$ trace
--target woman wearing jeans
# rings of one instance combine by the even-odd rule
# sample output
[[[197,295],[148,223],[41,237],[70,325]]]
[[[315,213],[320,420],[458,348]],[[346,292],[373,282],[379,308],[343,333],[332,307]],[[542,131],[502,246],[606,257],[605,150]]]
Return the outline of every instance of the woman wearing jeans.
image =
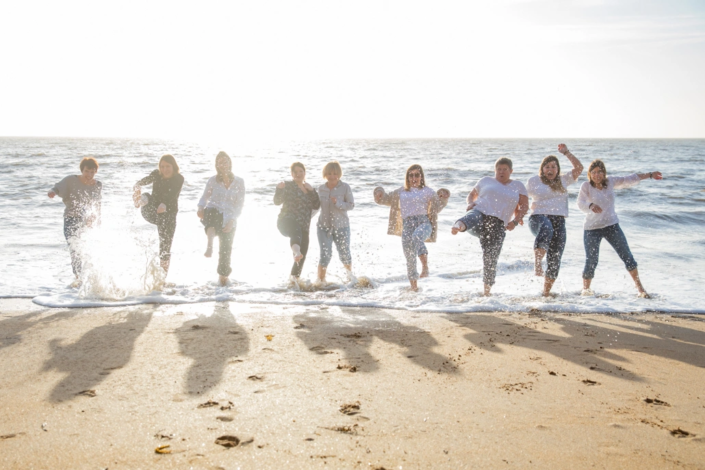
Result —
[[[351,271],[350,230],[347,212],[354,208],[354,199],[350,186],[339,180],[342,176],[342,168],[336,160],[325,165],[322,173],[327,182],[319,187],[318,192],[321,210],[317,225],[317,233],[320,251],[317,283],[322,284],[326,282],[326,271],[332,256],[332,246],[334,242],[340,259],[346,270],[349,283],[354,279]]]
[[[489,297],[492,286],[495,282],[497,264],[507,230],[511,231],[518,225],[523,223],[523,218],[528,210],[528,197],[526,187],[519,181],[509,179],[513,171],[512,160],[504,157],[497,160],[495,164],[495,177],[483,177],[476,185],[467,197],[468,207],[468,212],[454,224],[451,230],[453,235],[466,231],[479,238],[483,253],[483,271],[484,295]]]
[[[281,234],[290,239],[290,245],[294,260],[290,273],[295,282],[300,276],[305,261],[309,246],[309,238],[310,222],[314,211],[320,207],[320,201],[318,195],[311,185],[305,182],[306,171],[304,165],[299,162],[295,162],[290,166],[292,181],[281,182],[276,187],[273,201],[275,205],[283,205],[278,217],[277,226]]]
[[[534,243],[535,263],[535,276],[544,276],[542,265],[543,258],[547,255],[547,268],[544,281],[543,296],[548,296],[559,272],[562,255],[565,247],[566,239],[565,219],[568,215],[568,198],[567,187],[575,182],[583,170],[583,166],[577,158],[570,152],[565,144],[559,144],[558,151],[566,156],[573,166],[572,171],[561,176],[559,159],[552,155],[545,157],[540,166],[539,175],[530,178],[527,184],[527,191],[532,200],[531,208],[532,214],[529,220],[529,226],[532,233],[536,238]]]
[[[413,291],[417,290],[417,279],[429,276],[428,263],[428,252],[424,242],[435,242],[437,234],[437,215],[447,204],[451,192],[446,189],[440,189],[437,193],[425,185],[425,179],[422,167],[416,163],[407,169],[404,186],[388,194],[381,187],[377,187],[374,191],[375,202],[382,205],[390,206],[388,234],[402,236],[402,244],[407,266],[407,274]],[[420,277],[417,271],[416,256],[422,261],[422,271]]]
[[[583,295],[593,295],[590,286],[598,263],[600,242],[604,238],[612,246],[624,263],[626,268],[634,281],[640,297],[650,298],[640,281],[636,262],[630,250],[625,236],[619,225],[619,221],[615,209],[615,195],[614,190],[634,186],[644,179],[651,179],[662,180],[661,172],[636,173],[626,177],[607,177],[606,167],[601,160],[597,159],[590,164],[588,171],[588,181],[582,184],[577,203],[580,210],[586,213],[584,228],[584,243],[586,255],[586,262],[583,273]]]
[[[215,165],[217,174],[209,179],[201,199],[198,204],[198,210],[197,214],[205,228],[208,239],[207,249],[204,256],[210,258],[212,254],[214,237],[219,236],[219,259],[217,269],[220,285],[225,286],[232,271],[231,264],[232,245],[236,228],[237,218],[241,215],[245,197],[245,187],[243,179],[234,175],[232,171],[232,162],[227,153],[220,151],[216,157]]]

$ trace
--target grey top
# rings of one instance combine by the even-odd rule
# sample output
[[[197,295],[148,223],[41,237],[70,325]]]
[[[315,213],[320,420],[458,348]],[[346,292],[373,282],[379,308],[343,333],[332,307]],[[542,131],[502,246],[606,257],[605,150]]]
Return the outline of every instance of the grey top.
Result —
[[[349,221],[347,211],[354,209],[354,198],[350,186],[339,180],[337,184],[333,189],[329,189],[326,184],[321,185],[318,190],[321,205],[321,209],[317,225],[319,227],[327,229],[337,229],[344,228],[349,226]],[[336,202],[334,205],[331,198],[336,198]]]
[[[96,180],[94,185],[85,185],[77,175],[72,175],[66,177],[56,184],[52,189],[63,201],[66,207],[64,213],[64,217],[78,217],[83,218],[92,215],[100,215],[102,183]]]

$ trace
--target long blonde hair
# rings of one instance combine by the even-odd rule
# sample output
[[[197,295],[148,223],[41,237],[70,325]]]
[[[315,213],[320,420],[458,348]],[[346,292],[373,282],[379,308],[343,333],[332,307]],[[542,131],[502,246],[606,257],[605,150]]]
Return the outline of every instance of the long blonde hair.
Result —
[[[560,166],[559,160],[556,156],[550,155],[542,160],[540,167],[539,175],[542,182],[548,186],[554,191],[563,193],[566,192],[566,188],[562,184]],[[556,176],[553,180],[549,180],[544,173],[544,168],[547,164],[555,161],[558,169]]]

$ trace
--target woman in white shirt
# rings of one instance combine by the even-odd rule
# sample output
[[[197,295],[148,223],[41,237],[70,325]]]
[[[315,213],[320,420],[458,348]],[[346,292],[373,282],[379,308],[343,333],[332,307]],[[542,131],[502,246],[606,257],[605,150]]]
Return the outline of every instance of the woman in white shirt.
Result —
[[[497,160],[495,164],[495,177],[483,177],[475,186],[467,197],[468,207],[468,212],[455,223],[451,230],[453,235],[465,231],[479,238],[483,253],[483,271],[484,295],[489,296],[496,277],[496,267],[507,230],[511,231],[518,225],[523,223],[523,218],[528,210],[528,197],[526,187],[519,181],[510,178],[513,171],[512,162],[509,158],[504,157]]]
[[[226,285],[231,271],[231,261],[232,245],[236,228],[236,222],[242,211],[245,195],[244,180],[234,175],[232,171],[232,162],[228,154],[222,151],[216,156],[215,165],[217,174],[209,179],[201,199],[198,204],[198,210],[197,214],[205,228],[208,239],[207,249],[205,253],[205,257],[212,257],[213,241],[215,236],[219,236],[219,258],[217,271],[219,275],[219,281],[222,286]]]
[[[435,242],[437,234],[437,215],[447,204],[451,192],[446,189],[440,189],[437,193],[425,185],[425,179],[422,167],[417,164],[409,166],[406,172],[404,186],[388,194],[380,187],[375,188],[374,197],[377,204],[390,206],[388,234],[402,236],[402,245],[407,265],[407,274],[413,291],[417,290],[417,279],[429,276],[428,261],[428,251],[424,242]],[[422,264],[422,273],[418,275],[416,260],[417,255]]]
[[[662,180],[661,172],[636,173],[626,177],[607,177],[606,167],[601,160],[597,159],[590,164],[588,171],[588,181],[582,184],[577,203],[580,210],[586,213],[584,228],[584,243],[586,255],[586,262],[583,273],[583,295],[592,295],[590,288],[598,262],[600,242],[604,237],[615,250],[624,263],[626,268],[634,281],[640,297],[650,298],[640,281],[636,262],[630,250],[625,236],[619,225],[619,221],[615,209],[615,197],[614,190],[634,186],[644,179],[651,179]]]
[[[560,171],[560,164],[556,156],[551,155],[544,158],[540,166],[539,175],[531,177],[527,183],[527,190],[532,202],[531,206],[532,214],[529,220],[529,226],[532,233],[535,237],[534,247],[536,276],[544,276],[542,265],[543,258],[547,256],[547,267],[544,284],[543,295],[548,296],[559,272],[562,255],[565,247],[566,239],[565,219],[568,215],[568,196],[567,187],[575,182],[583,170],[583,166],[577,158],[570,152],[565,144],[559,144],[558,151],[566,156],[573,166],[572,171],[561,176]]]

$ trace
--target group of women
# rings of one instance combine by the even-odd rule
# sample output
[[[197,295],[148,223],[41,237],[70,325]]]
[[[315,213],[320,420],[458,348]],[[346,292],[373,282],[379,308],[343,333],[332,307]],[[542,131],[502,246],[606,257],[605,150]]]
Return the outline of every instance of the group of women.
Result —
[[[559,272],[566,241],[565,219],[569,214],[567,188],[578,180],[584,167],[563,143],[557,147],[573,166],[570,172],[561,175],[560,160],[551,154],[542,160],[538,174],[528,180],[527,185],[512,179],[513,167],[510,158],[500,158],[495,163],[495,175],[481,178],[467,196],[467,212],[451,227],[451,233],[466,232],[478,238],[482,249],[484,294],[489,296],[495,281],[497,265],[506,234],[524,223],[524,218],[530,209],[529,227],[535,237],[534,248],[535,275],[544,277],[543,295],[548,296]],[[306,181],[306,167],[298,161],[290,166],[292,180],[278,183],[274,196],[274,204],[283,206],[277,220],[278,231],[288,239],[293,258],[291,280],[298,280],[308,253],[310,224],[315,212],[320,210],[316,226],[320,252],[317,283],[324,283],[334,244],[350,281],[354,279],[352,268],[350,224],[347,212],[354,208],[354,198],[350,186],[341,180],[343,173],[340,163],[333,161],[324,166],[322,175],[326,182],[315,189]],[[418,279],[429,275],[427,242],[436,242],[438,228],[438,215],[446,206],[451,195],[448,189],[433,190],[427,186],[422,166],[414,164],[407,169],[403,186],[388,193],[381,187],[375,188],[373,194],[376,203],[390,207],[387,234],[401,236],[408,277],[412,290],[418,290]],[[615,249],[631,276],[641,297],[649,297],[640,281],[637,266],[615,212],[615,190],[635,185],[645,179],[662,179],[661,172],[637,173],[624,177],[608,177],[604,162],[593,160],[588,169],[588,180],[581,185],[577,207],[586,214],[583,234],[586,258],[583,274],[583,295],[592,295],[590,288],[598,261],[600,244],[603,238]],[[225,285],[231,272],[231,253],[236,224],[244,204],[245,190],[244,181],[232,173],[232,160],[224,151],[216,155],[216,175],[210,178],[199,202],[197,214],[203,224],[208,241],[205,256],[211,258],[214,238],[219,237],[218,275],[221,285]],[[168,272],[178,206],[178,199],[184,179],[173,156],[165,154],[160,160],[158,168],[135,184],[134,201],[146,221],[158,227],[160,266]],[[81,175],[66,177],[48,192],[50,198],[59,195],[65,203],[64,234],[69,245],[74,273],[79,280],[81,268],[80,254],[75,244],[84,228],[100,222],[101,183],[94,179],[99,164],[92,158],[84,158],[80,165]],[[152,193],[142,193],[141,187],[152,184]],[[421,274],[417,268],[417,256],[421,263]],[[545,257],[547,266],[544,273],[543,262]]]

